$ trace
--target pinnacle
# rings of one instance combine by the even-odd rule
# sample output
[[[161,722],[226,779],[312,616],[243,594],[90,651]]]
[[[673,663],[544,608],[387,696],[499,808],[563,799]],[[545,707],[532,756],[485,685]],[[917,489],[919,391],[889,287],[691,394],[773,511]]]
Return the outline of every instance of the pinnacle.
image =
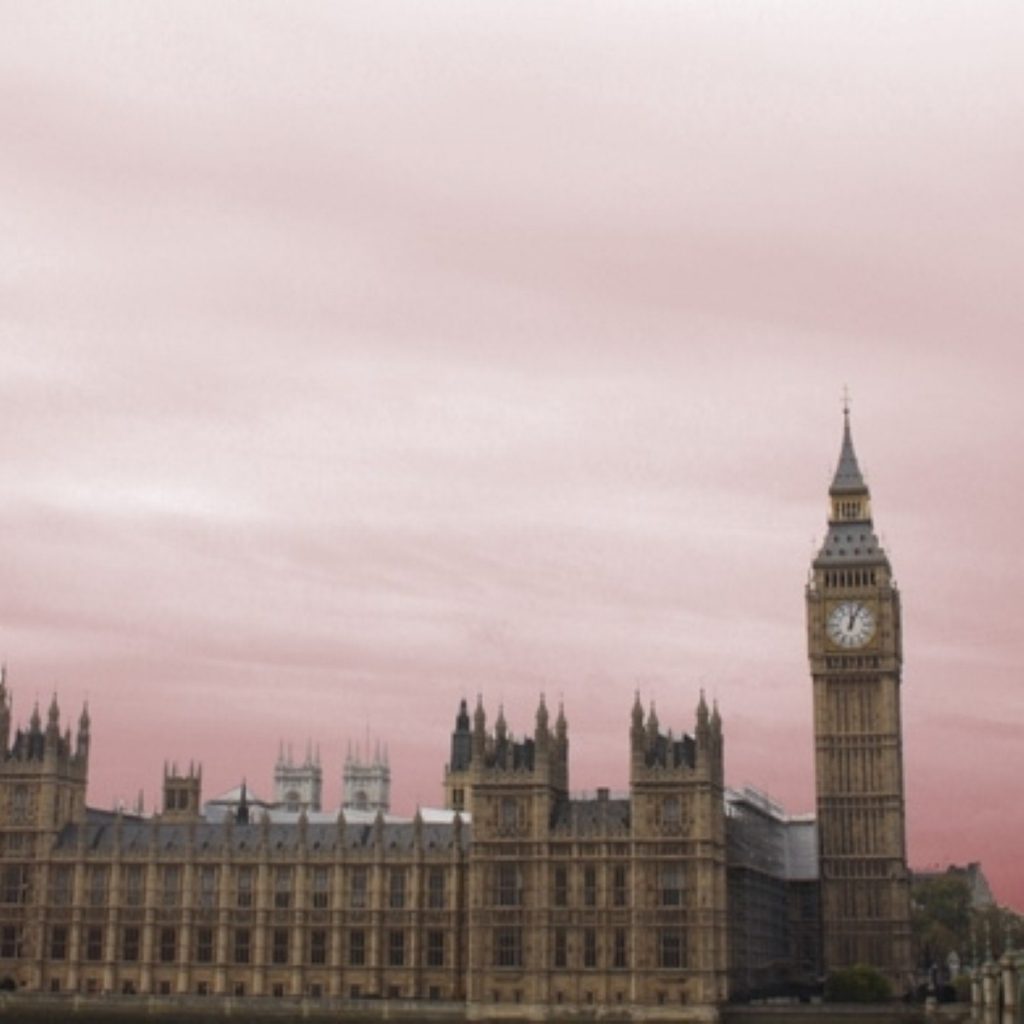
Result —
[[[865,492],[867,488],[860,470],[853,444],[848,407],[844,411],[844,430],[840,456],[830,489],[831,494],[852,492]]]

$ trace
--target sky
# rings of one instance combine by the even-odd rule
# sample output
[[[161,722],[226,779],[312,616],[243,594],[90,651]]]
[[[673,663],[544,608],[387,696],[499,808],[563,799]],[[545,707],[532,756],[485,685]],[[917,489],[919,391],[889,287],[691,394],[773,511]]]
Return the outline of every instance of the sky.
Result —
[[[795,813],[814,810],[813,752],[803,593],[841,440],[843,386],[849,387],[855,444],[904,602],[903,711],[909,859],[916,868],[980,860],[1000,900],[1023,911],[1024,549],[1016,540],[1024,497],[1021,268],[1024,264],[1024,9],[1008,2],[532,2],[0,2],[0,647],[19,723],[56,690],[65,718],[91,707],[90,803],[157,799],[165,760],[202,762],[204,797],[246,780],[267,796],[279,743],[320,744],[327,807],[337,807],[345,750],[368,735],[388,744],[396,811],[437,805],[458,700],[482,695],[491,722],[502,704],[512,732],[530,732],[540,694],[569,718],[571,789],[626,788],[629,714],[635,690],[675,732],[692,729],[701,688],[719,703],[725,726],[727,784],[758,786]]]

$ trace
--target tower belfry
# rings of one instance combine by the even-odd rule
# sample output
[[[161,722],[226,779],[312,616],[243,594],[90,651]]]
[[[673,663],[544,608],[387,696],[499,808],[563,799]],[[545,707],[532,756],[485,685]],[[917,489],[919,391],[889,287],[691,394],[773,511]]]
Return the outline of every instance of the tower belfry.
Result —
[[[813,562],[806,594],[809,660],[813,684],[816,782],[824,964],[827,971],[862,963],[873,965],[888,974],[897,992],[903,991],[911,962],[900,695],[902,656],[900,601],[888,558],[874,531],[869,489],[860,470],[852,438],[848,403],[844,403],[844,427],[839,459],[829,491],[830,507],[826,537]]]

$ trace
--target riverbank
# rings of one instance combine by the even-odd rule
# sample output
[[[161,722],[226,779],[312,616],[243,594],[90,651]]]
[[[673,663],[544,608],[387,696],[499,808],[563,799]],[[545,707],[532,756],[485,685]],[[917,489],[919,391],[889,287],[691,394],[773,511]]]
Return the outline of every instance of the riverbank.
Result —
[[[297,1024],[301,1022],[333,1022],[337,1024],[467,1024],[475,1018],[464,1003],[388,1000],[306,1000],[199,997],[159,997],[1,994],[0,999],[0,1020],[28,1024],[199,1024],[218,1024],[226,1020],[272,1024]],[[934,1016],[926,1016],[923,1007],[897,1004],[884,1006],[844,1005],[773,1004],[769,1005],[723,1007],[717,1018],[722,1024],[964,1024],[970,1020],[970,1007],[958,1004],[940,1007]],[[547,1020],[557,1024],[637,1024],[643,1022],[713,1021],[717,1016],[708,1007],[673,1011],[660,1008],[585,1007],[570,1011],[560,1007],[556,1015],[546,1016],[509,1005],[499,1017],[506,1024],[516,1024]],[[489,1020],[494,1018],[493,1007],[487,1007]]]

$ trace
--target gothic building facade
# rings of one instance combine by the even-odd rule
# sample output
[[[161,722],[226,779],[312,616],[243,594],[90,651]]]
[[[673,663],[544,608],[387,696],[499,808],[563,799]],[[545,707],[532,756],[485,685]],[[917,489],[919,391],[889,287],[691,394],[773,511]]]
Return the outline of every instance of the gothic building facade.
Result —
[[[899,595],[888,558],[875,533],[869,491],[858,465],[846,409],[840,460],[830,488],[830,509],[825,540],[813,562],[806,592],[808,641],[813,690],[816,780],[824,966],[829,970],[864,963],[885,968],[895,985],[902,989],[912,965],[909,882],[906,855],[901,703],[902,633]]]
[[[899,980],[910,965],[899,712],[899,605],[888,562],[878,546],[847,423],[831,499],[829,535],[813,566],[807,596],[818,788],[818,818],[791,818],[756,791],[731,792],[724,787],[724,726],[717,707],[695,693],[693,720],[672,731],[637,696],[622,725],[629,752],[629,792],[574,796],[570,790],[568,722],[560,706],[553,722],[541,697],[530,729],[514,737],[500,709],[490,728],[482,701],[459,706],[443,781],[447,808],[401,820],[363,811],[325,815],[307,804],[285,820],[240,804],[214,819],[203,810],[199,769],[165,766],[163,809],[152,817],[86,807],[91,722],[83,710],[74,737],[62,728],[55,698],[44,725],[38,710],[14,737],[7,679],[0,676],[0,988],[49,993],[307,998],[312,1000],[415,999],[447,1001],[470,1019],[601,1013],[626,1019],[715,1020],[726,999],[820,978],[823,971],[857,961],[874,962]]]

